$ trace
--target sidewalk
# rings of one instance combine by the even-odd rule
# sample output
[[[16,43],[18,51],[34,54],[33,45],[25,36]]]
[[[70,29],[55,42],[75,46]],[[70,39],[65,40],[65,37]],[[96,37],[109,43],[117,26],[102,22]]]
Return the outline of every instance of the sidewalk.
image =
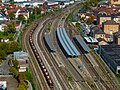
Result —
[[[32,87],[31,83],[27,80],[28,84],[28,89],[26,90],[33,90]]]

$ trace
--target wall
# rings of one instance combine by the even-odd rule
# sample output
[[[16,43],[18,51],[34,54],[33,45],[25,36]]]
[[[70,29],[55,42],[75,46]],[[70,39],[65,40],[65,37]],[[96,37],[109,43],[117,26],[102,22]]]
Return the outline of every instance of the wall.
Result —
[[[104,25],[104,32],[107,34],[111,34],[112,31],[112,34],[119,31],[119,25]]]

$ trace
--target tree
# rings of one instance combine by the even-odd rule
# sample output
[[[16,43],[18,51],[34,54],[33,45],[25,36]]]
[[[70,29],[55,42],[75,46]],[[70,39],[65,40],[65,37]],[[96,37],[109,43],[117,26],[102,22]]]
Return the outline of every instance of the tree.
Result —
[[[90,18],[88,18],[86,22],[88,25],[92,23],[94,20],[94,16],[90,16]]]
[[[4,35],[8,35],[8,27],[6,25],[4,28]]]
[[[23,15],[19,15],[18,17],[18,21],[19,20],[23,22],[25,21],[25,17]]]
[[[20,81],[20,84],[18,85],[23,85],[25,89],[27,89],[27,85],[24,81]]]
[[[18,42],[14,41],[12,41],[9,46],[9,52],[14,52],[20,50],[20,46],[19,46]]]
[[[8,29],[8,32],[11,33],[15,33],[16,32],[15,23],[14,21],[9,21],[11,22],[7,25],[6,29]]]
[[[11,20],[15,19],[15,15],[14,12],[10,12],[9,14],[8,12],[8,16],[9,16]]]
[[[68,81],[72,82],[73,80],[73,79],[70,75],[68,78]]]
[[[26,74],[20,73],[19,72],[18,79],[20,81],[25,81],[27,79],[25,75]]]
[[[17,61],[19,60],[13,60],[13,64],[16,69],[18,69],[19,62]]]
[[[76,27],[80,27],[80,23],[76,23]]]
[[[2,50],[7,54],[9,50],[9,44],[5,42],[1,42],[3,43],[0,43],[0,49]]]
[[[17,78],[18,74],[18,71],[15,69],[17,68],[11,67],[9,71],[12,73],[15,78]]]
[[[26,90],[24,86],[25,85],[19,85],[17,89],[18,90]]]
[[[0,59],[2,59],[6,57],[7,55],[4,50],[0,50]]]

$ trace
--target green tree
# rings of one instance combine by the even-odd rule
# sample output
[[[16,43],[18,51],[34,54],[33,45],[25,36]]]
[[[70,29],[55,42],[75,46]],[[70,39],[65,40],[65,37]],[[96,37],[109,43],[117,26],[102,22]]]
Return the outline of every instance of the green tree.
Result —
[[[24,86],[25,85],[19,85],[17,89],[18,90],[26,90]]]
[[[6,57],[7,55],[4,50],[0,50],[0,59],[2,59]]]
[[[19,64],[18,60],[13,60],[13,64],[16,69],[18,69]]]
[[[76,23],[76,27],[80,27],[80,23]]]
[[[73,80],[73,79],[70,75],[68,78],[68,81],[72,82]]]
[[[11,13],[8,13],[9,18],[12,20],[16,19],[15,18],[15,16],[14,12],[9,12]]]
[[[5,42],[1,42],[0,45],[0,49],[3,50],[7,55],[9,48],[9,44]]]
[[[20,81],[25,81],[27,79],[25,75],[26,74],[20,73],[19,72],[18,79]]]
[[[15,67],[11,67],[9,71],[12,73],[15,78],[17,78],[18,74],[18,72]]]
[[[20,50],[20,46],[18,42],[12,41],[9,45],[9,51],[10,53],[13,52]]]
[[[19,20],[23,22],[25,21],[25,17],[23,15],[19,15],[18,17],[18,21]]]
[[[4,35],[8,35],[8,27],[6,25],[4,28]]]
[[[27,89],[27,85],[24,81],[20,81],[20,84],[18,85],[23,85],[25,89]]]
[[[15,23],[16,22],[12,21],[7,25],[8,32],[11,33],[15,33],[16,32]]]

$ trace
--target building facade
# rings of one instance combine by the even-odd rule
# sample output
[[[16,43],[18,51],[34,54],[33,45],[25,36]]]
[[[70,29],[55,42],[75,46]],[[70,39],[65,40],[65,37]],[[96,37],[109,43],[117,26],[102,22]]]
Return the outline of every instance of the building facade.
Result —
[[[120,54],[119,56],[120,52],[120,45],[103,45],[99,46],[99,52],[101,56],[103,59],[113,72],[117,74],[120,73]]]
[[[103,29],[106,34],[111,34],[115,33],[119,31],[119,24],[112,20],[109,20],[103,23]]]

